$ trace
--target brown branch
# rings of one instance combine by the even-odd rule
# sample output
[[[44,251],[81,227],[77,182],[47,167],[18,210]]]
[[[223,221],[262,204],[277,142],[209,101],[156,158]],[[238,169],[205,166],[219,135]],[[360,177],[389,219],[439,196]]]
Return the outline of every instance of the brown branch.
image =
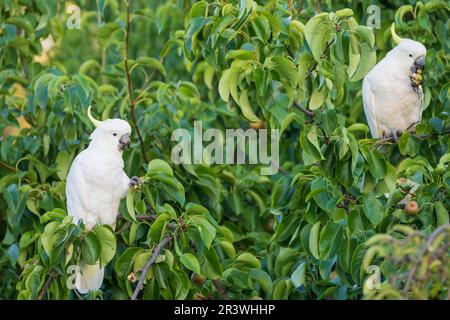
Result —
[[[446,128],[445,130],[440,133],[436,133],[426,134],[421,135],[417,134],[411,133],[411,136],[416,138],[420,140],[424,140],[432,138],[436,138],[440,136],[443,136],[450,135],[450,128]],[[392,137],[387,137],[389,138],[381,138],[377,140],[376,144],[381,146],[382,145],[386,143],[390,143],[395,142],[397,141]]]
[[[19,171],[14,167],[13,167],[8,164],[1,161],[0,162],[0,167],[2,167],[12,172],[16,173]],[[26,177],[23,178],[23,179],[26,183],[30,183],[30,180]]]
[[[48,288],[57,274],[53,271],[52,271],[46,281],[42,288],[38,297],[38,300],[42,300],[43,299]]]
[[[128,89],[128,93],[131,106],[131,110],[130,115],[131,115],[131,119],[136,130],[139,140],[140,144],[141,152],[145,161],[145,162],[149,162],[145,152],[144,142],[139,128],[135,114],[136,101],[133,99],[132,92],[133,92],[131,75],[130,70],[128,65],[129,55],[129,37],[131,25],[131,7],[132,1],[128,0],[127,5],[127,21],[125,39],[125,69],[127,77]]]
[[[0,167],[2,167],[8,170],[13,172],[17,172],[16,168],[13,167],[8,164],[1,161],[0,162]]]
[[[29,72],[28,67],[25,60],[24,55],[23,57],[22,53],[18,52],[19,59],[21,64],[22,64],[22,69],[24,73],[25,77],[28,81],[31,81]]]
[[[439,227],[433,231],[427,240],[423,247],[422,247],[417,259],[414,264],[408,277],[404,288],[403,291],[403,295],[407,295],[408,292],[412,282],[412,280],[417,269],[425,253],[428,251],[430,246],[434,240],[435,240],[438,235],[445,231],[450,231],[450,224],[446,224]]]
[[[122,227],[122,228],[117,231],[116,234],[121,234],[129,227],[131,223],[130,221],[126,221]]]
[[[318,61],[315,61],[314,63],[308,71],[306,75],[306,78],[309,77],[316,68],[318,65]],[[323,56],[330,47],[334,42],[334,38],[332,41],[328,42],[323,52],[322,53],[321,58],[323,58]]]
[[[220,280],[217,279],[212,281],[220,296],[222,300],[228,300],[228,297],[226,289],[223,284],[222,284]]]
[[[309,110],[304,107],[298,103],[294,101],[293,106],[294,106],[298,108],[299,110],[307,115],[312,118],[315,116],[315,112]],[[316,60],[312,66],[311,66],[306,75],[306,78],[308,78],[316,68],[318,66],[318,62]],[[321,56],[323,56],[333,43],[334,42],[334,38],[332,41],[328,42]]]
[[[131,300],[136,300],[139,293],[143,288],[143,284],[144,282],[149,268],[153,265],[157,258],[161,250],[172,240],[172,236],[167,236],[158,244],[155,247],[153,254],[146,264],[139,279],[138,283],[135,289],[131,298]]]
[[[302,112],[312,118],[315,116],[315,112],[311,111],[307,109],[297,102],[294,101],[293,106],[297,108]]]

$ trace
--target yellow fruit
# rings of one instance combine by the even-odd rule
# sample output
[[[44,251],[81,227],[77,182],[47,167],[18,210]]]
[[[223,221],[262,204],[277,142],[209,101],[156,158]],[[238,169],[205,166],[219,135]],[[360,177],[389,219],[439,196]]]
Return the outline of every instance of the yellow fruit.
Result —
[[[192,273],[191,277],[191,281],[195,284],[200,286],[204,284],[206,280],[206,278],[205,276],[194,273]]]
[[[257,121],[259,122],[251,122],[250,124],[250,128],[255,129],[264,129],[265,127],[265,122],[262,120]]]
[[[270,218],[266,220],[264,224],[264,230],[267,232],[272,233],[274,230],[274,219],[272,218]]]
[[[416,215],[419,213],[419,207],[416,201],[409,201],[405,206],[405,212],[409,215],[415,216]]]

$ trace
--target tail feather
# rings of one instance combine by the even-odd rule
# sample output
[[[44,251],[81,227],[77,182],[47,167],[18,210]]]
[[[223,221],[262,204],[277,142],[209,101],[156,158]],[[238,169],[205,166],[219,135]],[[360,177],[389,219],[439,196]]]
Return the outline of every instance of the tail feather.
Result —
[[[101,268],[99,262],[93,265],[85,264],[87,263],[80,262],[79,265],[80,269],[80,273],[77,274],[75,282],[75,286],[78,292],[82,294],[86,294],[87,292],[92,291],[98,290],[101,286],[103,281],[104,275],[104,268]]]

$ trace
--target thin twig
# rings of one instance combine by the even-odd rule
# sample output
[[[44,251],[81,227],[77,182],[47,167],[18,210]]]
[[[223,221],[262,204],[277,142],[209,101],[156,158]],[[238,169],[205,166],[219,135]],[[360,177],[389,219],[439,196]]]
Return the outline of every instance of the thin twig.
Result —
[[[131,106],[131,113],[130,111],[132,121],[137,133],[139,140],[140,144],[141,152],[145,161],[145,162],[149,162],[147,156],[145,152],[144,142],[139,128],[135,114],[136,101],[133,98],[132,94],[133,90],[130,70],[128,65],[129,55],[129,37],[131,25],[131,7],[132,1],[130,0],[127,3],[127,20],[125,40],[125,68],[127,76],[128,89],[128,93]]]
[[[318,61],[315,61],[308,71],[306,75],[306,78],[309,77],[316,68],[318,65]],[[321,55],[321,59],[322,57],[334,42],[334,39],[327,43],[327,44],[324,50]]]
[[[315,116],[315,112],[312,111],[307,109],[297,102],[294,101],[293,106],[297,108],[302,112],[312,118]]]
[[[139,293],[143,288],[143,284],[144,282],[149,268],[153,265],[157,258],[161,250],[172,240],[172,236],[167,236],[158,244],[155,247],[153,254],[146,264],[139,279],[138,283],[135,289],[131,298],[131,300],[136,300]]]
[[[450,231],[450,224],[446,224],[441,226],[434,230],[432,234],[429,237],[423,247],[422,247],[417,259],[412,268],[407,279],[407,281],[403,290],[403,295],[407,295],[408,292],[413,278],[416,271],[419,265],[422,260],[424,254],[428,251],[431,244],[436,238],[439,234],[445,231]]]
[[[1,161],[0,162],[0,167],[2,167],[8,170],[13,172],[17,172],[16,168],[13,167],[9,165],[8,164]]]
[[[293,105],[299,109],[301,111],[312,118],[316,115],[315,114],[314,112],[307,109],[298,103],[294,101]],[[315,61],[308,71],[306,75],[306,78],[308,78],[316,68],[318,66],[318,62],[316,61]],[[321,56],[323,56],[333,43],[334,42],[334,38],[332,41],[328,42]]]
[[[46,281],[40,292],[39,297],[38,295],[38,300],[42,300],[44,298],[46,291],[52,282],[55,277],[56,277],[56,273],[53,271],[52,271]]]
[[[228,297],[227,292],[224,286],[221,282],[221,281],[217,279],[212,281],[220,296],[222,300],[228,300]]]
[[[436,138],[440,136],[443,136],[450,135],[450,128],[447,128],[440,133],[422,134],[424,135],[422,135],[411,133],[411,136],[416,138],[419,140],[424,140],[432,138]],[[380,145],[386,144],[393,143],[391,142],[396,142],[394,138],[393,137],[390,137],[386,138],[382,138],[378,139],[376,144],[382,146]]]

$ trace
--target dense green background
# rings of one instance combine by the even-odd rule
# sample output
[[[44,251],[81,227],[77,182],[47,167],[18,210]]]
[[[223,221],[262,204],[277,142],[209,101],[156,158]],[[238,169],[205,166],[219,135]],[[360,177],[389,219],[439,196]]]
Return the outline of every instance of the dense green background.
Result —
[[[66,5],[63,1],[0,0],[0,131],[4,131],[0,144],[0,299],[82,299],[66,287],[67,267],[79,259],[108,263],[103,289],[82,298],[130,299],[144,267],[158,243],[166,245],[150,269],[140,299],[255,299],[450,298],[449,228],[450,189],[449,116],[449,7],[446,1],[222,1],[128,1],[130,22],[127,18],[127,1],[74,1],[81,9],[81,30],[68,30]],[[65,211],[65,180],[71,160],[87,146],[93,126],[85,113],[90,104],[97,119],[119,117],[133,124],[133,145],[124,155],[126,174],[145,177],[145,184],[122,200],[121,217],[115,231],[103,225],[90,232],[72,224]],[[388,29],[395,20],[398,34],[421,42],[428,48],[424,80],[426,108],[416,134],[403,134],[398,145],[388,140],[378,141],[370,139],[362,107],[361,84],[364,74],[394,46]],[[171,165],[172,131],[180,127],[191,129],[195,120],[202,120],[204,128],[248,128],[253,121],[283,131],[280,143],[280,172],[273,176],[260,176],[257,165]],[[363,288],[369,264],[381,266],[382,289],[376,291]],[[381,30],[366,28],[367,8],[371,3],[380,5]],[[419,215],[411,216],[403,211],[405,196],[419,203]],[[51,34],[56,45],[43,51],[40,41]],[[420,186],[410,195],[411,180]]]

